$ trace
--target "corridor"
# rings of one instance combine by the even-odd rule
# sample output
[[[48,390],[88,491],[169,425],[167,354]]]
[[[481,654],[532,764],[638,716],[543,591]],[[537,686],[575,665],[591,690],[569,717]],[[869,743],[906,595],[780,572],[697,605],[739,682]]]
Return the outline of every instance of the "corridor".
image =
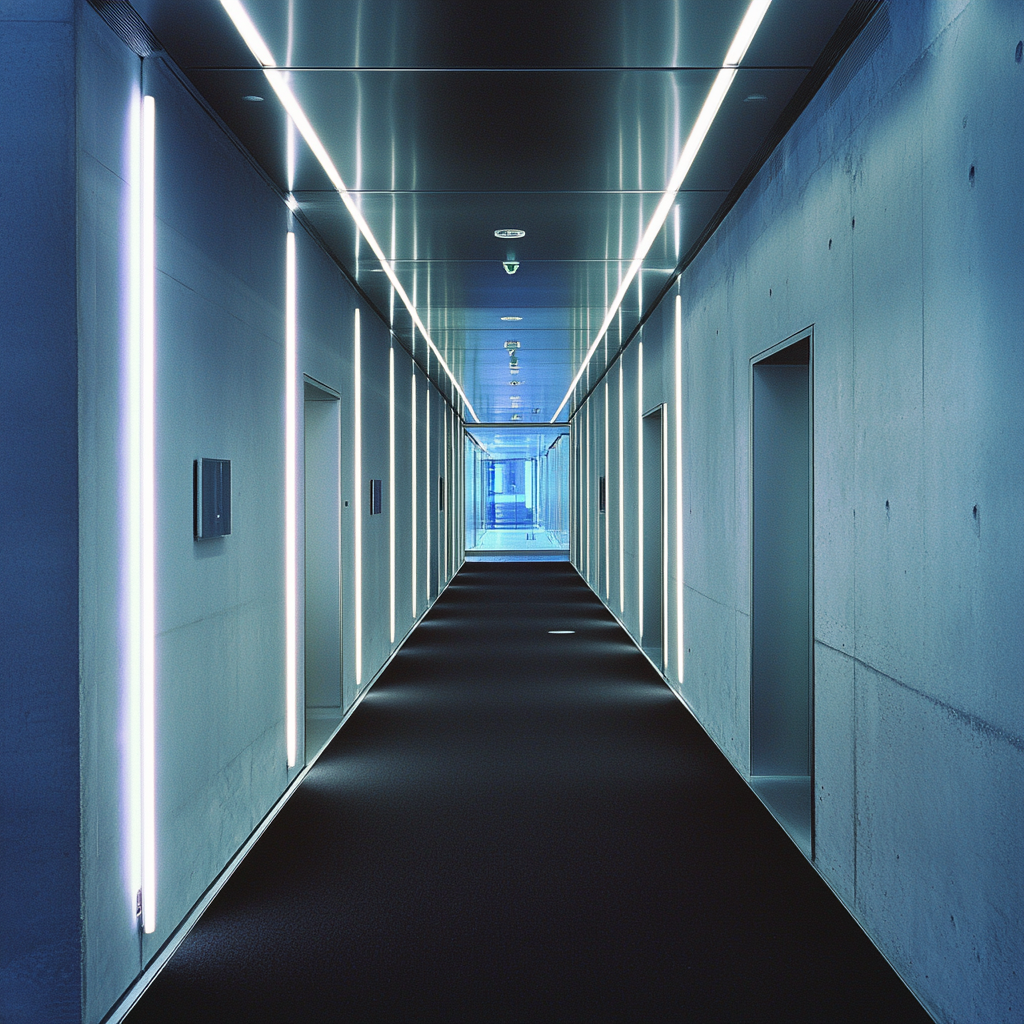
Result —
[[[132,1024],[156,1022],[471,1021],[928,1021],[928,1017],[846,911],[568,563],[466,563],[127,1020]]]

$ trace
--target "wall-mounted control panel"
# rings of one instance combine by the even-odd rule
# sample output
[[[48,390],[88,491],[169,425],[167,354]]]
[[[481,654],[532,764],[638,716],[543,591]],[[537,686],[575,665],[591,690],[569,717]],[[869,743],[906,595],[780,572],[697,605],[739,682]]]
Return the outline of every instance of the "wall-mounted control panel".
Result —
[[[231,460],[201,458],[194,461],[194,538],[199,539],[227,536],[231,534]]]

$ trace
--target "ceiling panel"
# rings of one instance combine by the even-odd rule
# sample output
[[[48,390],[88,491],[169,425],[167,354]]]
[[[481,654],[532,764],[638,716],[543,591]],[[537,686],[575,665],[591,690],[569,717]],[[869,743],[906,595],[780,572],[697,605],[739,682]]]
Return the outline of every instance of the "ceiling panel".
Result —
[[[749,0],[563,0],[551,4],[457,0],[242,0],[279,64],[288,67],[290,85],[474,408],[485,419],[552,416],[598,330],[745,11]],[[454,392],[323,171],[292,125],[218,0],[133,0],[137,11],[220,117],[284,193],[292,193],[300,213],[447,396]],[[848,0],[774,0],[675,203],[563,417],[586,395],[717,212],[851,6]],[[526,237],[509,243],[493,237],[498,227],[521,228]],[[519,340],[519,374],[510,375],[507,340]],[[501,265],[512,259],[519,265],[512,276]]]

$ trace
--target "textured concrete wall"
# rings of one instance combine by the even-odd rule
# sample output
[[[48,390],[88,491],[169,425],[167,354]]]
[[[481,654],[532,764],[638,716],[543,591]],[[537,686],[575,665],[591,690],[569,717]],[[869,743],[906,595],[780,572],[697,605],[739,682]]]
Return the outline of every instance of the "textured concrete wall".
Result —
[[[346,707],[355,700],[355,516],[363,518],[363,681],[370,681],[411,627],[411,358],[396,348],[396,489],[389,494],[389,330],[361,304],[361,380],[354,373],[354,313],[361,300],[332,261],[290,216],[286,206],[166,65],[155,57],[140,62],[85,2],[78,4],[78,313],[80,328],[79,412],[81,488],[70,508],[81,512],[81,793],[84,1020],[99,1021],[148,964],[302,767],[286,768],[284,670],[284,396],[285,238],[296,227],[299,411],[304,374],[339,393],[342,412],[343,690]],[[140,942],[135,913],[131,757],[134,730],[127,661],[127,356],[132,329],[131,228],[139,88],[155,97],[157,126],[157,661],[157,931]],[[232,535],[197,543],[192,536],[192,462],[201,456],[232,460]],[[59,906],[72,917],[64,937],[74,952],[69,983],[73,1008],[31,1019],[79,1020],[78,862],[68,861],[76,888]],[[420,418],[431,389],[431,476],[442,454],[442,399],[419,373]],[[388,511],[396,508],[396,625],[391,642]],[[71,612],[56,621],[73,654],[73,698],[78,695],[78,620]],[[384,515],[368,517],[368,480],[384,480]],[[362,398],[362,470],[355,479],[355,388]],[[73,131],[54,132],[69,148],[66,202],[75,202]],[[421,508],[426,485],[425,419],[417,436]],[[76,821],[71,853],[77,853],[78,756],[67,792]],[[38,961],[20,969],[56,992],[50,969]],[[421,544],[417,574],[425,597],[428,565]],[[74,266],[68,269],[70,328],[74,328]],[[69,24],[64,32],[72,77],[76,42]],[[74,333],[68,356],[53,365],[74,371]],[[74,718],[77,739],[78,706],[71,698],[61,712]],[[436,531],[431,594],[437,594]],[[74,112],[73,77],[67,91],[69,118]],[[78,543],[74,515],[63,526]]]
[[[1015,2],[889,2],[838,67],[678,285],[683,317],[684,677],[679,681],[671,652],[668,675],[742,774],[749,769],[749,378],[751,357],[809,327],[814,336],[815,865],[937,1019],[944,1021],[1011,1021],[1022,1017],[1024,810],[1024,648],[1019,627],[1024,595],[1024,541],[1018,528],[1024,489],[1024,287],[1022,168],[1024,164],[1024,6]],[[673,293],[642,331],[648,404],[669,403],[670,533],[677,513],[674,490]],[[604,444],[604,381],[575,420],[577,431],[588,422],[595,453]],[[603,596],[606,570],[582,567]],[[670,650],[677,640],[670,606]]]
[[[0,148],[4,187],[0,213],[0,279],[3,283],[3,328],[0,338],[0,533],[3,553],[0,574],[0,830],[0,1020],[15,1022],[64,1019],[77,1013],[80,1001],[78,797],[78,518],[77,337],[75,283],[75,110],[74,9],[68,0],[9,0],[0,4]]]

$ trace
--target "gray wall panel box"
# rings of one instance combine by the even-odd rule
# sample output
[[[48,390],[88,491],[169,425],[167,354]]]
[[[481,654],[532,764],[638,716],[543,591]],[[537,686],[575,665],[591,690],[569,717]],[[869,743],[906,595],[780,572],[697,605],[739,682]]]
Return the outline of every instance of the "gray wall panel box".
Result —
[[[231,535],[231,460],[209,459],[194,460],[194,535],[196,540]]]
[[[382,513],[382,481],[379,479],[370,479],[370,504],[369,515],[377,515]]]

